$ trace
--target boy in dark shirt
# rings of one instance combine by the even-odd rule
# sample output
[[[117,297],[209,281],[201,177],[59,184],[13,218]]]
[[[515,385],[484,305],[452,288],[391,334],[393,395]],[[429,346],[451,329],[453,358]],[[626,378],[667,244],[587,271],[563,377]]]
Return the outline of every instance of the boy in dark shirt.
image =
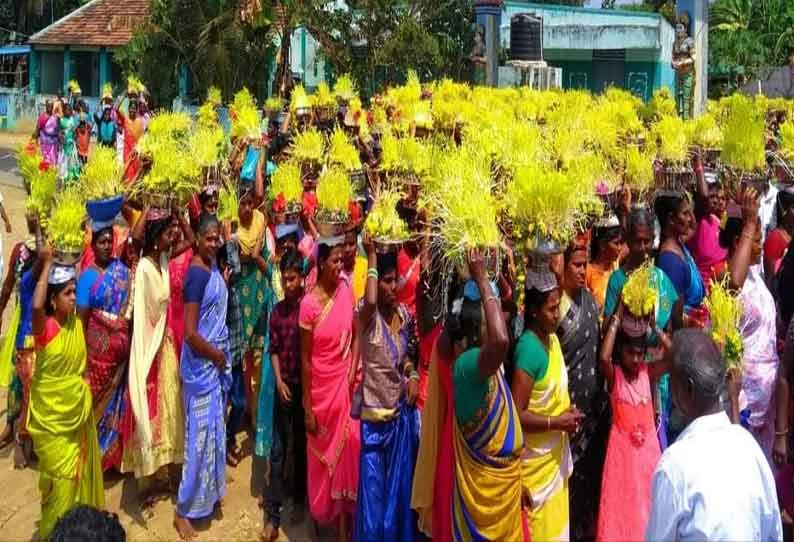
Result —
[[[277,396],[274,407],[274,428],[271,455],[270,483],[265,491],[265,527],[262,539],[266,541],[276,540],[281,522],[281,509],[285,494],[285,459],[287,450],[291,448],[294,459],[294,466],[291,486],[295,512],[292,520],[300,523],[306,494],[306,443],[301,383],[301,350],[298,320],[300,304],[303,293],[303,257],[295,248],[286,249],[280,260],[279,266],[284,294],[284,300],[276,304],[271,315],[269,349],[275,380]]]

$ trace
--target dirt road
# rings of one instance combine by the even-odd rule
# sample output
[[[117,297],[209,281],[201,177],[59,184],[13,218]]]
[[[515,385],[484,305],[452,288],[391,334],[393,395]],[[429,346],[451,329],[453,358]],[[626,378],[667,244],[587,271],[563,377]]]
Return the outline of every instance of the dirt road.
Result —
[[[249,454],[236,468],[227,467],[227,494],[224,500],[222,516],[197,524],[197,542],[255,542],[262,528],[262,513],[251,493],[252,460]],[[34,467],[22,470],[13,470],[11,447],[0,451],[0,542],[26,542],[34,539],[40,512],[40,501],[37,486],[38,474]],[[127,541],[134,542],[174,541],[178,538],[172,526],[174,507],[173,500],[159,501],[145,518],[138,507],[136,485],[133,477],[114,474],[105,478],[105,496],[107,509],[118,514],[127,532]],[[13,152],[21,137],[0,133],[0,190],[12,223],[13,234],[3,234],[3,248],[6,263],[12,246],[24,237],[25,223],[24,217],[25,195],[21,188],[21,181],[7,161],[2,161],[2,153]],[[286,525],[279,540],[290,540],[294,542],[308,542],[310,529],[307,521],[297,526]],[[0,426],[5,424],[6,390],[0,387]],[[9,306],[3,316],[3,324],[7,323],[13,308]],[[243,442],[243,449],[250,449],[249,443]],[[244,439],[242,433],[237,438]]]

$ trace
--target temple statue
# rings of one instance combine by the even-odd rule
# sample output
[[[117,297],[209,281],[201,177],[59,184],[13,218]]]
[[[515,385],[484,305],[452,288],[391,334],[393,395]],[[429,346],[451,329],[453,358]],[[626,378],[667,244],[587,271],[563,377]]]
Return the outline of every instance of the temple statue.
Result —
[[[672,55],[672,66],[676,72],[676,101],[678,114],[685,119],[689,119],[694,116],[695,66],[695,40],[689,36],[688,30],[690,21],[687,13],[681,13],[677,19],[675,30],[676,34]]]
[[[486,79],[487,53],[485,39],[485,30],[482,24],[475,24],[474,44],[468,60],[472,63],[472,83],[475,85],[485,85]]]

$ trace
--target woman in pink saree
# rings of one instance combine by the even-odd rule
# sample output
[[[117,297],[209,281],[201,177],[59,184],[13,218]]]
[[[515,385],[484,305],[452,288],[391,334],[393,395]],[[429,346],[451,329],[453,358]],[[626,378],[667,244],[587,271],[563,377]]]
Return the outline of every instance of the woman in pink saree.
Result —
[[[349,283],[341,276],[343,251],[341,244],[330,246],[321,239],[318,252],[318,281],[314,288],[303,298],[300,308],[299,323],[301,328],[303,396],[307,436],[308,490],[309,507],[312,517],[321,525],[339,521],[340,540],[347,540],[351,514],[355,508],[357,496],[360,444],[359,422],[351,418],[351,375],[353,343],[353,295]]]

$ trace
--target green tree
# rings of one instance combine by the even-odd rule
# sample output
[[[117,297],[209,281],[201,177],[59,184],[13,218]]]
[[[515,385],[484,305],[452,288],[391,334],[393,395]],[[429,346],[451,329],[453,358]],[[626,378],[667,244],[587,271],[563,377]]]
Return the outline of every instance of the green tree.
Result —
[[[267,60],[273,55],[272,14],[269,10],[260,11],[256,18],[244,20],[240,3],[232,0],[157,0],[152,3],[152,12],[149,23],[137,32],[129,44],[116,53],[116,59],[125,72],[138,74],[150,89],[157,104],[166,105],[177,95],[180,70],[185,65],[189,71],[195,98],[201,99],[210,85],[218,86],[227,100],[239,88],[246,86],[259,97],[265,97],[269,66]]]
[[[769,69],[786,64],[794,51],[794,2],[790,0],[717,0],[712,4],[710,13],[709,56],[711,87],[713,94],[718,95],[730,92],[745,79],[760,76]]]

